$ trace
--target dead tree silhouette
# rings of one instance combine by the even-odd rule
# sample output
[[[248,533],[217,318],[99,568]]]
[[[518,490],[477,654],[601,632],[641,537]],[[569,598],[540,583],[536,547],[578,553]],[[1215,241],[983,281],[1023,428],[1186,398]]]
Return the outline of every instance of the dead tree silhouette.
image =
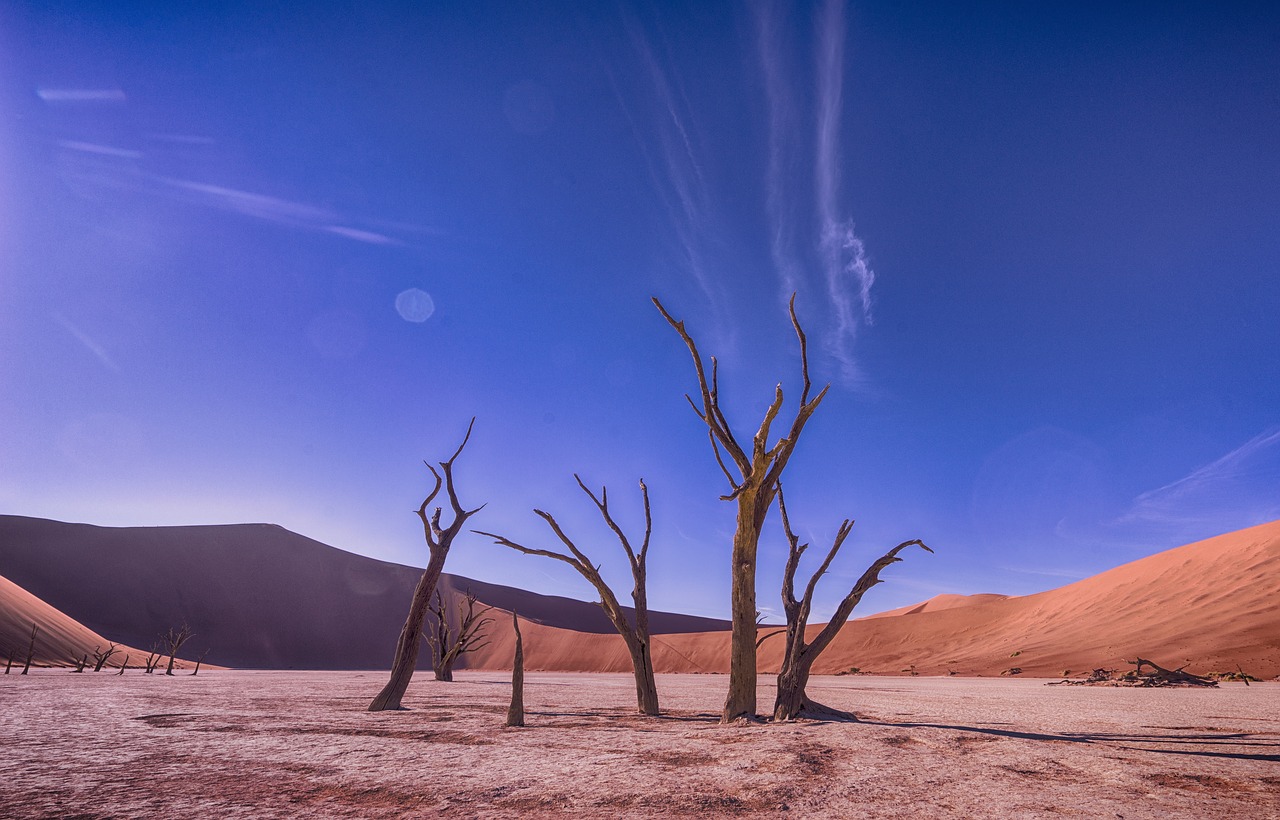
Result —
[[[712,356],[710,379],[694,340],[681,321],[675,320],[655,297],[653,303],[684,342],[693,359],[700,395],[700,403],[685,394],[695,413],[706,426],[715,458],[732,490],[720,499],[737,503],[737,514],[732,553],[731,621],[732,625],[729,689],[721,717],[722,722],[756,718],[757,646],[756,570],[758,542],[765,519],[777,493],[777,485],[807,423],[829,390],[829,384],[811,399],[806,337],[795,313],[795,293],[789,303],[790,318],[800,346],[802,390],[795,414],[787,433],[769,445],[770,431],[782,408],[784,397],[781,384],[776,385],[774,397],[748,449],[741,446],[721,409],[718,385],[718,361]],[[720,449],[728,454],[737,476],[725,464]]]
[[[595,505],[609,528],[618,539],[629,561],[633,582],[634,622],[628,618],[616,595],[601,575],[600,569],[566,534],[553,516],[541,510],[534,510],[535,514],[542,518],[568,550],[569,554],[543,549],[530,548],[505,537],[485,532],[477,532],[493,539],[497,543],[525,554],[543,556],[569,564],[595,588],[600,598],[600,605],[627,647],[632,662],[639,712],[648,715],[659,715],[659,704],[653,667],[646,585],[647,572],[646,563],[652,528],[652,520],[648,491],[644,481],[640,480],[645,518],[644,537],[639,549],[635,549],[610,512],[606,487],[598,498],[575,473],[577,484]]]
[[[449,613],[440,592],[437,588],[434,604],[429,608],[435,624],[434,630],[425,637],[432,651],[433,665],[436,680],[453,682],[453,666],[463,654],[475,651],[487,645],[485,627],[493,623],[493,618],[482,617],[495,607],[488,606],[476,611],[477,598],[469,589],[457,606],[457,616],[458,630],[454,632],[449,622]]]
[[[429,551],[429,561],[415,589],[406,621],[398,638],[389,681],[368,706],[369,712],[403,708],[401,702],[414,673],[423,632],[424,620],[450,548],[468,518],[480,511],[484,506],[469,510],[463,509],[456,494],[453,471],[453,464],[467,444],[475,421],[473,416],[462,442],[450,458],[440,464],[443,477],[428,462],[427,466],[435,480],[434,487],[417,510],[417,516],[421,519]],[[442,486],[446,489],[454,519],[446,528],[441,522],[442,509],[438,506],[429,517],[426,508],[438,494]]]

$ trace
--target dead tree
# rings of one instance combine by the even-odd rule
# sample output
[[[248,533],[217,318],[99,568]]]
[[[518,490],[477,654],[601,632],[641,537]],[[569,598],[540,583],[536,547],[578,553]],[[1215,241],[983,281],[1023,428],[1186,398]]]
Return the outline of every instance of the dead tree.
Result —
[[[810,700],[805,691],[814,661],[832,642],[866,592],[881,581],[878,574],[889,565],[903,560],[897,555],[907,547],[918,546],[929,552],[933,551],[920,540],[904,541],[880,557],[868,567],[837,607],[834,614],[812,642],[807,642],[805,634],[817,584],[836,556],[852,528],[853,522],[847,518],[843,521],[825,558],[808,582],[800,599],[795,595],[795,577],[802,556],[809,545],[800,543],[789,522],[782,487],[778,485],[778,506],[789,548],[782,588],[782,597],[787,621],[785,650],[777,682],[777,692],[773,715],[775,722],[801,718],[857,720],[853,714],[828,707]]]
[[[1144,686],[1188,686],[1217,687],[1217,682],[1211,679],[1185,672],[1185,666],[1170,670],[1162,667],[1152,661],[1139,657],[1134,660],[1125,662],[1134,664],[1135,668],[1121,677],[1121,681],[1135,681]],[[1142,671],[1144,666],[1150,666],[1152,671],[1146,674]]]
[[[643,542],[637,552],[608,509],[607,487],[597,497],[575,473],[577,484],[596,506],[605,522],[618,539],[628,558],[633,579],[632,596],[634,607],[634,623],[629,619],[613,591],[601,576],[600,569],[569,539],[553,516],[535,508],[535,514],[542,518],[566,547],[570,554],[524,546],[502,536],[483,532],[477,533],[492,538],[499,544],[526,554],[545,556],[569,564],[595,588],[600,597],[600,605],[626,645],[632,661],[639,711],[644,715],[659,715],[659,705],[651,653],[646,582],[647,573],[646,562],[652,527],[650,504],[646,484],[640,480],[645,518],[645,530]]]
[[[701,396],[700,406],[686,394],[689,403],[706,426],[715,457],[732,490],[720,498],[738,504],[732,555],[732,628],[729,689],[721,720],[726,723],[741,718],[756,718],[757,644],[756,568],[758,543],[762,528],[777,491],[778,483],[806,424],[829,390],[829,384],[811,399],[807,355],[807,340],[796,315],[794,293],[789,304],[790,318],[800,344],[802,388],[799,404],[787,433],[769,446],[770,430],[782,407],[784,398],[781,384],[776,385],[774,398],[747,450],[740,445],[720,408],[716,357],[711,357],[711,374],[708,380],[702,357],[682,321],[676,321],[655,297],[653,303],[684,342],[692,356]],[[728,454],[736,473],[730,470],[721,455],[721,448]]]
[[[145,663],[144,670],[144,674],[152,674],[162,657],[162,651],[159,643],[154,643],[149,651],[149,655]]]
[[[524,727],[524,719],[523,691],[524,677],[524,661],[522,637],[519,627],[517,614],[513,611],[512,615],[516,641],[514,654],[512,676],[512,695],[506,719],[505,726],[510,727]]]
[[[161,639],[162,645],[169,658],[165,674],[172,677],[177,653],[181,650],[181,647],[194,635],[189,627],[185,622],[178,628],[171,627]]]
[[[476,596],[468,590],[463,600],[458,603],[457,610],[458,632],[454,633],[449,623],[448,612],[441,594],[437,588],[434,604],[430,608],[435,624],[434,634],[427,634],[426,639],[432,650],[433,666],[436,680],[448,682],[453,681],[453,667],[460,655],[477,650],[487,645],[485,627],[494,622],[492,618],[482,617],[494,607],[487,606],[477,612],[475,608],[477,601]]]
[[[389,681],[369,705],[368,711],[378,711],[402,708],[401,701],[414,673],[423,633],[424,620],[452,543],[469,517],[480,511],[485,505],[469,511],[461,506],[454,487],[453,464],[468,442],[474,422],[474,416],[461,444],[448,460],[440,463],[445,487],[453,513],[453,521],[445,528],[441,522],[442,509],[438,506],[428,518],[427,507],[440,491],[442,484],[441,475],[428,462],[427,466],[435,480],[434,487],[416,511],[422,522],[429,551],[429,561],[415,589],[406,621],[398,639]]]
[[[191,674],[194,676],[198,674],[201,665],[205,656],[207,656],[209,649],[206,648],[198,657],[196,663],[194,670]]]
[[[94,652],[95,663],[93,672],[100,672],[112,655],[116,654],[118,650],[116,643],[110,643],[109,647],[104,652],[99,652],[96,646]]]
[[[122,676],[128,667],[129,656],[126,652],[124,660],[119,669],[116,675]]]
[[[34,648],[38,631],[38,626],[33,623],[30,641],[28,651],[23,669],[20,675],[27,675],[33,659],[34,653]]]
[[[78,659],[73,657],[72,661],[76,668],[71,671],[74,673],[83,673],[85,668],[88,664],[88,654],[86,653]]]
[[[7,660],[4,675],[10,675],[13,662],[12,652],[7,650]]]

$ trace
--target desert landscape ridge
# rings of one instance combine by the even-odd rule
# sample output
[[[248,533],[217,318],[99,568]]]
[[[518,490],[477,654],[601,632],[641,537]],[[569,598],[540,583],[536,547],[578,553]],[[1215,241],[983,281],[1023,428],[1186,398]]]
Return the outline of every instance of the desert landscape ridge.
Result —
[[[73,651],[89,651],[96,635],[144,647],[173,623],[188,622],[194,630],[193,650],[212,649],[209,659],[222,665],[273,668],[385,668],[418,570],[356,556],[271,526],[106,528],[0,515],[0,574],[84,626]],[[1276,521],[1167,550],[1059,588],[1028,596],[941,595],[924,603],[849,621],[814,668],[821,675],[857,670],[879,674],[993,676],[1011,673],[1048,678],[1122,666],[1140,655],[1172,668],[1184,665],[1199,673],[1243,671],[1262,679],[1280,676],[1280,595],[1280,521]],[[527,665],[530,670],[620,672],[631,668],[626,648],[593,604],[444,575],[441,586],[452,597],[470,588],[482,603],[506,614],[517,609],[527,624]],[[654,669],[668,673],[726,672],[727,623],[667,613],[652,613]],[[459,665],[490,670],[509,669],[513,638],[508,618],[497,618],[487,646],[464,656]],[[31,618],[0,609],[0,647],[21,644]],[[762,672],[777,671],[782,642],[764,641],[757,664]]]

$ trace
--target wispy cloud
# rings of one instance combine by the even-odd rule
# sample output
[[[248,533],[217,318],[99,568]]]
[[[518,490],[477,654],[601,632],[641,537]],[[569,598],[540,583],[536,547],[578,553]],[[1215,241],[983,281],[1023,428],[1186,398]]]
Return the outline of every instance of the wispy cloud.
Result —
[[[340,217],[330,210],[306,203],[204,183],[169,178],[156,179],[183,200],[291,227],[325,232],[364,243],[382,245],[399,245],[400,241],[379,232],[335,224]]]
[[[106,367],[115,372],[121,372],[119,367],[100,344],[65,317],[58,313],[53,313],[52,318],[65,329]]]
[[[757,44],[765,89],[768,114],[768,162],[766,172],[766,206],[769,222],[770,256],[780,280],[782,298],[786,299],[798,289],[801,276],[801,266],[795,255],[794,202],[790,184],[795,175],[791,137],[795,129],[796,113],[789,94],[784,62],[779,53],[779,21],[776,14],[777,4],[761,2],[753,5],[757,27]]]
[[[50,103],[118,103],[125,102],[127,98],[123,90],[116,88],[38,88],[35,93],[44,101]]]
[[[665,209],[683,264],[709,303],[723,334],[724,293],[708,248],[709,239],[715,235],[713,198],[701,164],[693,135],[691,109],[678,77],[664,68],[639,21],[623,9],[623,21],[627,37],[638,58],[647,87],[651,92],[651,116],[638,118],[633,110],[634,102],[619,88],[619,82],[607,60],[602,60],[619,104],[628,120],[648,166],[650,177]],[[640,120],[654,123],[651,129],[641,129]]]
[[[803,259],[813,259],[829,303],[833,326],[824,338],[824,347],[840,362],[844,379],[852,381],[860,376],[853,350],[859,325],[871,322],[871,292],[875,277],[867,258],[865,245],[855,231],[853,221],[842,212],[840,200],[843,168],[839,148],[842,116],[845,22],[842,0],[826,0],[815,18],[816,41],[814,75],[816,102],[813,112],[812,153],[801,146],[797,136],[803,129],[797,94],[786,76],[787,66],[781,55],[782,27],[777,4],[764,2],[754,5],[759,59],[768,109],[769,155],[766,173],[766,204],[770,226],[770,252],[785,299],[807,281]],[[804,231],[799,224],[803,211],[795,180],[804,164],[812,165],[812,217],[817,224]],[[808,247],[801,237],[810,236],[813,244]]]
[[[126,159],[138,159],[143,156],[142,152],[118,147],[78,141],[62,140],[57,143],[62,148],[79,152]]]
[[[1231,451],[1174,482],[1141,494],[1136,498],[1128,511],[1114,523],[1121,526],[1143,525],[1190,531],[1194,535],[1202,535],[1196,529],[1232,529],[1260,523],[1280,517],[1280,427],[1263,432]]]
[[[820,244],[828,294],[836,315],[836,330],[827,347],[841,361],[846,377],[856,377],[857,371],[852,349],[860,318],[869,321],[874,275],[868,264],[863,243],[855,233],[852,220],[840,214],[838,204],[842,168],[839,150],[839,138],[843,97],[843,47],[845,36],[844,6],[842,0],[826,0],[818,19],[817,80],[818,105],[815,172],[816,207],[821,226]]]

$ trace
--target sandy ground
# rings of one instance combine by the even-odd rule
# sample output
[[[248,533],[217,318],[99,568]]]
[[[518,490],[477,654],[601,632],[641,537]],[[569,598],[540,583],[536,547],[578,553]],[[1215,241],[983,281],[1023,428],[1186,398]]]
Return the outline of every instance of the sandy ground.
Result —
[[[530,673],[526,685],[527,729],[502,729],[510,682],[504,673],[464,672],[453,685],[418,676],[407,695],[408,712],[364,712],[385,673],[217,671],[193,677],[74,675],[62,670],[36,670],[28,677],[0,677],[0,817],[316,816],[583,817],[733,816],[808,817],[1280,817],[1280,684],[1228,684],[1217,690],[1148,690],[1044,686],[1041,680],[843,677],[817,678],[809,692],[832,706],[857,709],[864,723],[718,726],[715,715],[727,684],[723,675],[670,675],[658,681],[666,718],[635,717],[630,677],[625,675]],[[761,706],[771,703],[771,689],[761,686]]]

